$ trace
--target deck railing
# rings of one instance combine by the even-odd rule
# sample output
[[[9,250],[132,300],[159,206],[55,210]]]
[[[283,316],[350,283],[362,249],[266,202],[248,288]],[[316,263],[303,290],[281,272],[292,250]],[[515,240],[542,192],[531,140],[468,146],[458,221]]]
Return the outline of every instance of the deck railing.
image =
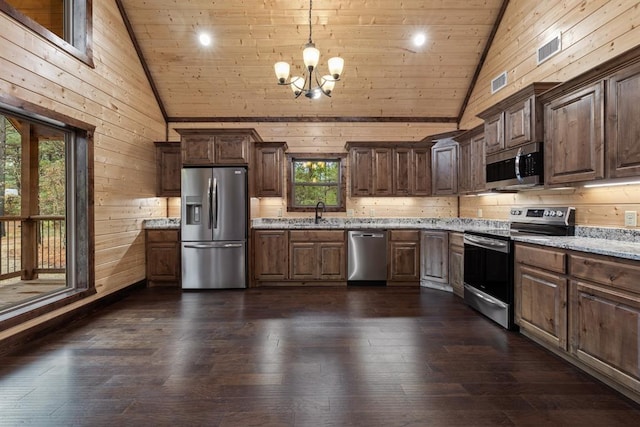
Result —
[[[28,218],[0,216],[0,279],[20,276],[23,268],[22,252],[23,248],[28,249],[28,253],[35,253],[36,260],[34,268],[36,273],[60,273],[65,271],[66,265],[66,222],[64,216],[33,216]],[[28,222],[36,224],[36,234],[35,241],[23,241],[22,226]]]

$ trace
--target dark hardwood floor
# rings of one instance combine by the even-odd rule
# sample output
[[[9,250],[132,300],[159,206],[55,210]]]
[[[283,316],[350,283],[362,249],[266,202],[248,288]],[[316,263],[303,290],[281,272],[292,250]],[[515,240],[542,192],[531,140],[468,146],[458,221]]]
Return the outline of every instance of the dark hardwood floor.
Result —
[[[347,426],[552,425],[589,426],[640,425],[640,407],[517,333],[505,331],[464,305],[460,299],[439,291],[409,288],[320,288],[308,288],[189,292],[158,288],[138,290],[124,299],[12,355],[0,357],[0,425],[175,426]]]

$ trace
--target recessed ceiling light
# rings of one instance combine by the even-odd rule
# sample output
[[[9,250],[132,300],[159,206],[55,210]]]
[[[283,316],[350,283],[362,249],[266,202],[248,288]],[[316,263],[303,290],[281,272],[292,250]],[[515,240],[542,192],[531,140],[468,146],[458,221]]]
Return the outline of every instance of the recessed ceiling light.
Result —
[[[198,37],[199,41],[202,46],[208,46],[211,44],[212,40],[210,35],[206,33],[200,33]]]
[[[424,45],[426,41],[426,35],[423,33],[418,33],[413,37],[413,41],[414,45],[418,47]]]

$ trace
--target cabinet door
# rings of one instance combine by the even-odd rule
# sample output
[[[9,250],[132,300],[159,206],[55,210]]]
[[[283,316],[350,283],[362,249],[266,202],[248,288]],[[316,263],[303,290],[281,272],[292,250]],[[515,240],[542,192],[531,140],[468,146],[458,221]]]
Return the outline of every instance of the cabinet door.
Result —
[[[533,98],[527,98],[526,100],[517,103],[506,110],[504,118],[505,122],[505,144],[506,148],[512,148],[532,141],[532,108]]]
[[[448,254],[449,250],[448,243],[448,232],[444,231],[423,231],[421,234],[421,248],[422,252],[421,273],[421,279],[439,283],[448,283]]]
[[[215,160],[214,146],[215,144],[215,137],[210,135],[204,135],[195,134],[183,136],[181,141],[182,155],[182,161],[183,165],[201,165],[206,166],[213,165]]]
[[[256,147],[255,153],[255,157],[256,172],[254,178],[256,192],[255,197],[282,197],[283,193],[282,191],[283,155],[284,152],[282,144],[277,146],[264,146]]]
[[[463,194],[471,192],[474,190],[473,185],[473,178],[474,162],[478,162],[479,159],[472,156],[472,151],[471,140],[467,140],[459,143],[459,159],[458,168],[459,172],[458,177],[458,193]]]
[[[457,183],[458,169],[457,158],[458,146],[457,143],[448,145],[432,147],[432,175],[433,195],[452,195],[457,193]]]
[[[567,349],[567,282],[564,277],[537,269],[521,264],[516,264],[515,271],[515,323],[525,330],[551,345],[564,350]]]
[[[486,154],[492,154],[505,148],[504,135],[504,112],[501,112],[493,116],[492,116],[485,120],[484,131],[486,150]]]
[[[449,283],[453,289],[453,293],[463,299],[464,287],[464,277],[463,273],[464,265],[464,258],[463,233],[449,233],[449,257],[448,261],[449,273]]]
[[[372,150],[368,148],[354,148],[350,150],[350,162],[351,192],[351,196],[370,196],[372,193]]]
[[[322,280],[346,280],[346,267],[345,244],[344,242],[324,242],[322,243],[318,243],[319,267],[318,278]]]
[[[413,173],[412,150],[409,148],[395,148],[393,151],[393,190],[392,192],[394,196],[409,196],[413,194],[412,183],[411,177]]]
[[[392,177],[393,160],[392,156],[393,152],[391,148],[373,148],[373,169],[372,182],[373,186],[372,190],[374,196],[387,196],[392,195],[393,188]]]
[[[180,279],[180,257],[179,234],[179,230],[146,230],[146,276],[148,286],[169,285],[179,285]]]
[[[314,280],[318,278],[318,270],[317,243],[290,242],[290,279],[297,280]]]
[[[486,167],[485,142],[484,135],[477,135],[471,139],[471,163],[470,167],[471,173],[471,186],[473,191],[483,191],[486,187]]]
[[[253,235],[254,269],[254,278],[258,280],[284,280],[288,278],[288,238],[287,231],[283,230],[255,230]]]
[[[389,246],[390,269],[388,279],[391,281],[409,281],[416,282],[420,280],[419,242],[390,241]]]
[[[640,312],[640,295],[603,287],[580,281],[570,281],[570,352],[583,363],[634,390],[640,392]]]
[[[640,175],[640,143],[638,139],[640,132],[640,102],[640,64],[636,64],[614,75],[609,79],[607,95],[607,126],[607,150],[609,173],[611,178],[634,176]]]
[[[249,160],[249,150],[250,144],[249,137],[242,135],[221,135],[215,137],[215,164],[247,164]]]
[[[180,143],[166,143],[156,143],[156,196],[163,197],[180,197],[181,193],[181,179],[182,157]]]
[[[604,152],[603,117],[604,111],[603,94],[603,83],[600,82],[551,101],[545,105],[545,142],[544,153],[545,179],[548,184],[563,184],[604,178]]]
[[[413,152],[413,169],[410,175],[412,178],[412,194],[415,196],[429,196],[431,193],[431,148],[416,148],[412,150]]]

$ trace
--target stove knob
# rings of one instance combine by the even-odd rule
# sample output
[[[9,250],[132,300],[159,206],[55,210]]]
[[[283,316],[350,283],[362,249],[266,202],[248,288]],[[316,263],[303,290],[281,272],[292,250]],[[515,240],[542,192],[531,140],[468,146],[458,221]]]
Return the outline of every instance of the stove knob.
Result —
[[[549,211],[544,211],[543,217],[544,216],[546,217],[549,216]]]
[[[556,215],[556,211],[550,211],[549,215],[552,217],[555,217]]]
[[[558,210],[556,213],[557,216],[559,217],[563,217],[564,214],[563,211]]]

